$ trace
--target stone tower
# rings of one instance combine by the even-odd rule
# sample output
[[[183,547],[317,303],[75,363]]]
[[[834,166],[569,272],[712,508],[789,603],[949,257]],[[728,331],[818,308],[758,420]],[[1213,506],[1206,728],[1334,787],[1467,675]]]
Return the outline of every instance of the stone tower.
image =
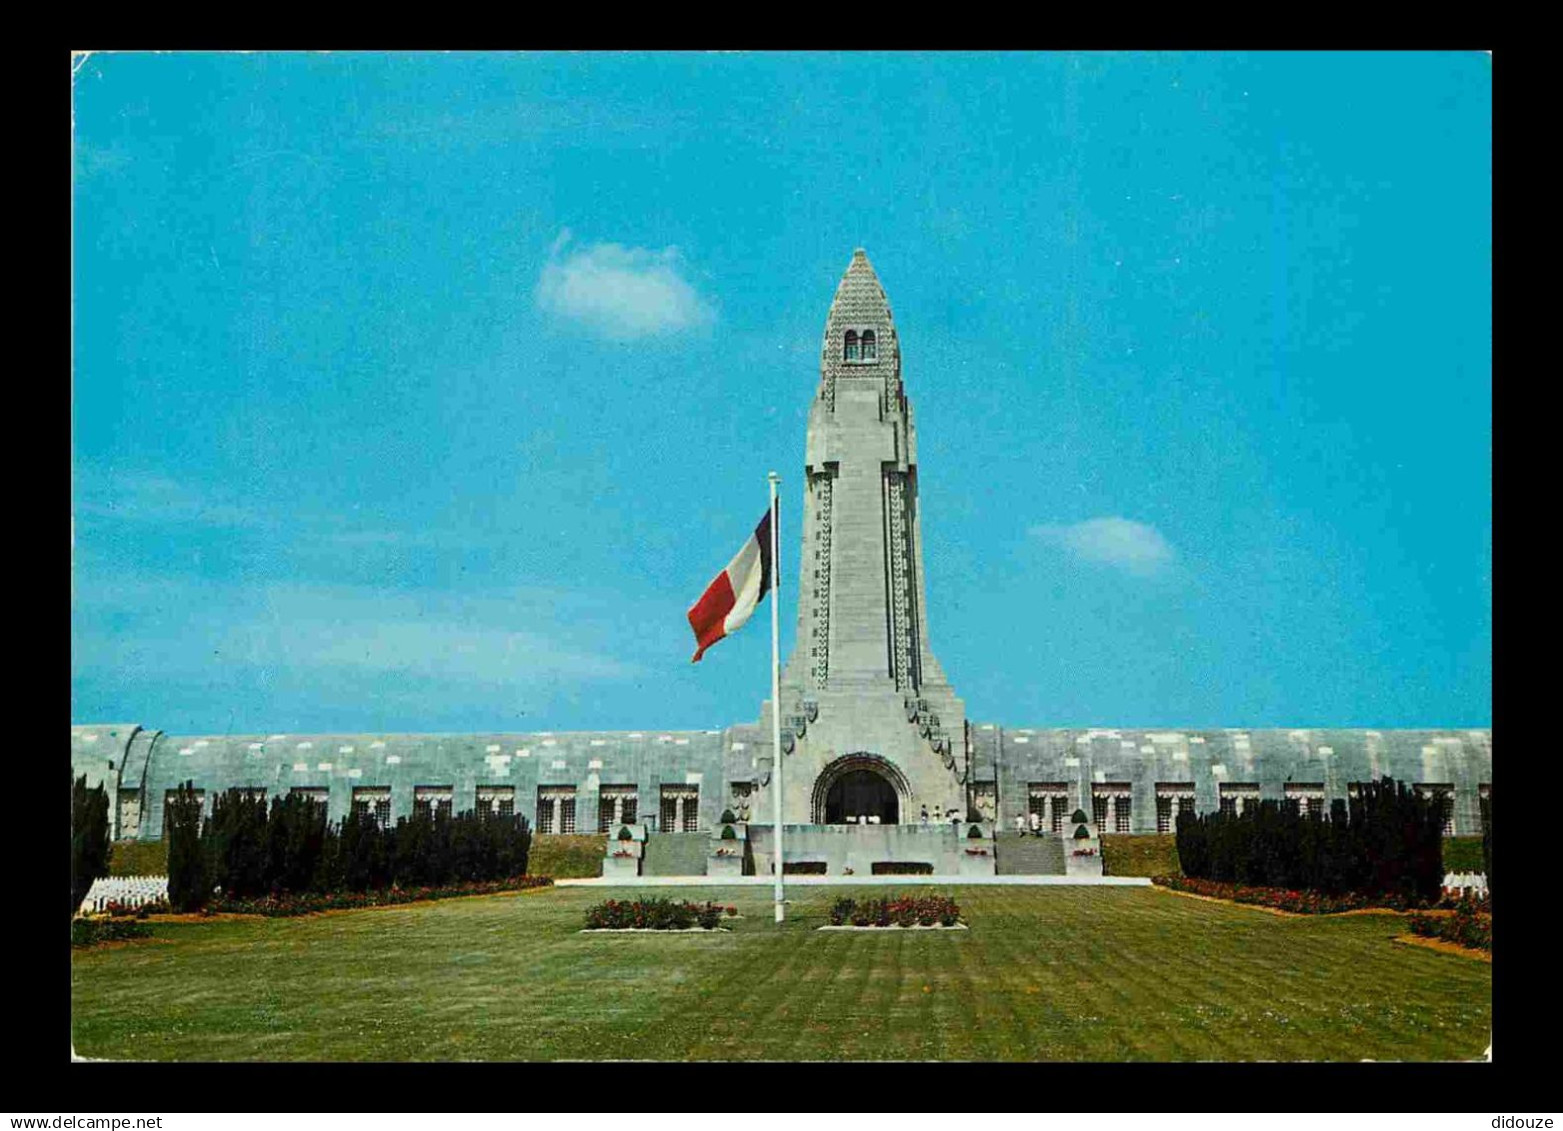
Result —
[[[782,674],[784,818],[789,823],[820,823],[872,807],[877,776],[895,791],[895,806],[882,819],[916,823],[925,805],[933,816],[954,809],[965,819],[967,759],[964,708],[932,652],[926,608],[915,425],[902,380],[901,350],[886,294],[863,250],[858,249],[844,274],[826,320],[819,383],[809,417],[801,514],[802,555],[793,591],[797,594],[797,641]],[[768,798],[757,812],[769,815]]]

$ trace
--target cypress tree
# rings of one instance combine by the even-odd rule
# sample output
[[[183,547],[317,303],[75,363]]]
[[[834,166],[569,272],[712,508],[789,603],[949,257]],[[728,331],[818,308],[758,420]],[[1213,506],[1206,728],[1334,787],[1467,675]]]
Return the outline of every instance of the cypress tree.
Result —
[[[1492,863],[1491,859],[1492,839],[1492,803],[1489,789],[1489,796],[1480,799],[1482,826],[1482,848],[1487,891],[1490,900],[1492,888]]]
[[[170,904],[175,911],[190,912],[204,907],[210,896],[212,887],[204,847],[201,841],[201,803],[190,780],[179,786],[165,807],[164,824],[169,843],[168,859]]]
[[[107,793],[101,785],[90,789],[86,786],[86,775],[72,780],[71,847],[72,917],[76,913],[95,879],[107,874],[110,854],[110,842]]]

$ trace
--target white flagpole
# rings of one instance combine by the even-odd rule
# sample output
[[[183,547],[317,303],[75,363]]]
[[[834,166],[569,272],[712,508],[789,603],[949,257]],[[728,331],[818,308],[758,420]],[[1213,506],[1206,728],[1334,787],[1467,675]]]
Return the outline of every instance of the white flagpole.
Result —
[[[779,604],[777,596],[779,577],[779,543],[777,517],[777,485],[781,478],[773,470],[769,475],[771,556],[771,630],[772,660],[771,664],[773,763],[771,786],[774,797],[773,811],[774,845],[774,921],[779,924],[784,921],[783,856],[782,837],[782,769],[783,753],[780,742],[779,649]]]

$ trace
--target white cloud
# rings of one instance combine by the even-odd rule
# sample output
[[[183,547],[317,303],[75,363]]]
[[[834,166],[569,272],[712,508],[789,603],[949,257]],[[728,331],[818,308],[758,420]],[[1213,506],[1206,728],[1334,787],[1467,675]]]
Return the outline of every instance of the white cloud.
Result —
[[[675,248],[654,251],[604,243],[567,250],[568,230],[555,243],[536,290],[539,307],[550,313],[580,323],[606,338],[624,340],[674,332],[707,323],[715,317],[711,307],[681,275],[679,255]]]
[[[120,473],[78,462],[74,485],[76,514],[93,518],[114,518],[138,522],[191,525],[227,528],[256,528],[266,524],[256,509],[231,501],[217,488],[178,481],[165,476],[136,472]]]
[[[1108,565],[1135,576],[1148,577],[1159,573],[1174,559],[1173,549],[1159,531],[1149,525],[1115,516],[1089,519],[1072,525],[1042,525],[1033,527],[1030,533],[1046,542],[1060,546],[1079,560]]]
[[[253,584],[178,574],[147,574],[130,569],[78,583],[73,604],[73,667],[78,672],[111,676],[129,666],[141,676],[172,685],[199,686],[217,677],[256,681],[264,673],[282,673],[328,698],[339,680],[354,673],[402,685],[431,680],[476,691],[499,688],[536,690],[539,684],[584,690],[586,686],[635,678],[645,673],[637,662],[617,656],[610,630],[600,625],[562,624],[548,612],[580,596],[545,589],[471,594],[426,591],[408,592],[357,586],[291,583]]]

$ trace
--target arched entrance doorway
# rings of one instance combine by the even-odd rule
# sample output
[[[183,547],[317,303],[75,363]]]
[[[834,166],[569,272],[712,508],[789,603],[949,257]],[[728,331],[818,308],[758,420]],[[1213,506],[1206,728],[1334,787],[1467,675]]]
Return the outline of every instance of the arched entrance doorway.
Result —
[[[895,790],[883,776],[872,770],[852,770],[838,777],[827,792],[825,807],[825,824],[853,823],[898,824],[899,808]]]
[[[903,802],[909,792],[905,778],[893,764],[875,755],[853,754],[836,760],[826,767],[817,779],[813,793],[813,819],[815,823],[832,824],[861,823],[898,824]]]

